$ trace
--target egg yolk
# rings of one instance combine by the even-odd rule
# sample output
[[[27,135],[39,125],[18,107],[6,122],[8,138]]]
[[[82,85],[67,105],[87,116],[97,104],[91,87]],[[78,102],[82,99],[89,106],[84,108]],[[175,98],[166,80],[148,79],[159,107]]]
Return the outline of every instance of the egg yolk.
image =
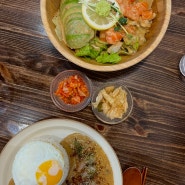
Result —
[[[36,172],[36,178],[38,185],[55,185],[60,182],[61,179],[63,175],[63,172],[61,167],[58,161],[54,160],[49,160],[47,161],[46,161],[42,163],[41,163]]]

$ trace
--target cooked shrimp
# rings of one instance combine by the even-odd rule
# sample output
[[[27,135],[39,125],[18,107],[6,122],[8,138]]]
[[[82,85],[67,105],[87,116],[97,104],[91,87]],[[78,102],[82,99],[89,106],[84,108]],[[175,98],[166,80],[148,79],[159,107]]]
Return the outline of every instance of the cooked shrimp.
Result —
[[[136,9],[137,8],[139,15],[142,15],[143,12],[149,9],[148,3],[146,2],[137,2],[135,5]]]
[[[149,5],[148,2],[143,1],[141,2],[137,2],[134,0],[117,0],[117,1],[120,6],[121,11],[125,17],[127,17],[131,19],[132,20],[137,21],[141,18],[140,17],[144,20],[150,20],[154,18],[155,17],[153,12],[152,9],[149,9]]]
[[[124,14],[125,10],[125,8],[129,6],[132,2],[131,0],[117,0],[118,3],[120,7],[122,13]]]
[[[143,11],[142,14],[142,19],[145,20],[152,20],[155,16],[155,15],[152,10],[145,10],[147,11]]]
[[[124,10],[123,15],[131,19],[132,20],[138,21],[140,16],[140,14],[137,7],[133,5],[134,6],[130,5],[124,8]]]
[[[107,30],[101,31],[100,34],[100,39],[103,41],[107,42],[109,44],[114,44],[120,41],[121,39],[122,41],[122,39],[125,34],[124,32],[115,31],[113,27]]]

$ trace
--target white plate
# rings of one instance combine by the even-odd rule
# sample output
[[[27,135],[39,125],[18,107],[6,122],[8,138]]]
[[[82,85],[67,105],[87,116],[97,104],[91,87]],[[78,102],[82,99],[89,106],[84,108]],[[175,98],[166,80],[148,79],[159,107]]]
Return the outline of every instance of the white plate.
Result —
[[[113,149],[103,136],[101,135],[96,131],[90,127],[86,125],[76,121],[65,119],[47,119],[49,120],[44,120],[36,123],[26,128],[19,133],[10,140],[7,144],[2,151],[0,155],[0,185],[8,185],[9,182],[12,177],[11,172],[12,165],[14,158],[15,155],[21,146],[31,139],[39,137],[46,135],[52,135],[57,136],[62,139],[68,135],[72,133],[76,132],[87,135],[99,144],[107,155],[107,156],[110,161],[113,170],[114,180],[114,185],[122,185],[123,183],[122,176],[122,172],[120,164],[116,154]]]

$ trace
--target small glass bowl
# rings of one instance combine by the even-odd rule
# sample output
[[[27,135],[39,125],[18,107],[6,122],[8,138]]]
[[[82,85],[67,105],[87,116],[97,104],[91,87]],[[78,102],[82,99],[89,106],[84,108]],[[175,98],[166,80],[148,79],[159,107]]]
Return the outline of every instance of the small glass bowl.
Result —
[[[117,124],[122,122],[127,119],[130,114],[131,114],[133,107],[133,100],[132,96],[130,92],[127,88],[127,87],[122,84],[118,83],[106,83],[106,85],[104,85],[99,88],[93,93],[91,101],[92,106],[92,110],[96,117],[101,121],[107,124]],[[108,86],[114,86],[115,88],[119,87],[123,87],[121,88],[126,91],[127,95],[127,100],[128,106],[127,110],[122,116],[122,118],[117,118],[111,119],[106,116],[102,111],[98,111],[98,109],[96,108],[94,108],[93,103],[96,102],[96,97],[97,97],[99,92],[106,87],[110,87]]]
[[[79,71],[75,70],[67,70],[58,74],[53,80],[50,86],[50,92],[51,98],[55,105],[60,109],[67,112],[76,112],[81,110],[87,106],[90,103],[92,91],[92,83],[88,77],[86,75]],[[82,102],[74,105],[72,104],[68,104],[63,101],[59,96],[55,95],[55,93],[61,81],[73,75],[79,75],[83,80],[87,87],[89,92],[89,96],[85,98]]]
[[[180,71],[184,77],[185,75],[185,54],[181,59],[179,65]]]

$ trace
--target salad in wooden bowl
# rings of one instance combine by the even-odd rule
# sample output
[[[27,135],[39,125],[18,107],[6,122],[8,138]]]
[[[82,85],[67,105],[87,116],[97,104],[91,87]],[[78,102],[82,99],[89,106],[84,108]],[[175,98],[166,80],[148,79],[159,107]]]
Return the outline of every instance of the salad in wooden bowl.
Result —
[[[72,62],[80,66],[91,70],[100,71],[114,71],[126,68],[138,63],[150,54],[158,45],[162,39],[167,29],[169,23],[171,11],[171,1],[163,0],[159,1],[155,0],[57,0],[53,1],[49,0],[41,0],[41,15],[44,27],[50,40],[57,50],[65,57]]]

